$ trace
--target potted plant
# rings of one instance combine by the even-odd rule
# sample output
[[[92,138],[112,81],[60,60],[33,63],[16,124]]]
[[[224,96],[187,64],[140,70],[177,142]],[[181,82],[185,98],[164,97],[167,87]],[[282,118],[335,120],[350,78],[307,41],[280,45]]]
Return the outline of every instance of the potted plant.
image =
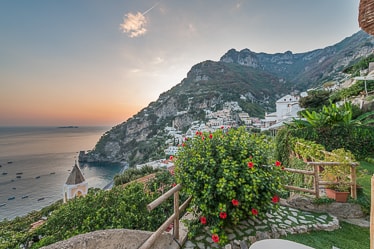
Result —
[[[350,165],[347,163],[354,161],[354,156],[350,152],[343,149],[338,149],[326,154],[325,159],[326,161],[335,162],[339,162],[342,164],[331,166],[325,166],[321,174],[323,180],[332,183],[326,186],[326,193],[327,197],[331,198],[339,202],[346,202],[350,193],[350,184],[351,180],[350,169]]]
[[[337,202],[347,202],[349,194],[350,194],[349,189],[350,188],[346,185],[340,184],[339,183],[335,185],[328,185],[326,189],[325,189],[327,197],[333,199]]]

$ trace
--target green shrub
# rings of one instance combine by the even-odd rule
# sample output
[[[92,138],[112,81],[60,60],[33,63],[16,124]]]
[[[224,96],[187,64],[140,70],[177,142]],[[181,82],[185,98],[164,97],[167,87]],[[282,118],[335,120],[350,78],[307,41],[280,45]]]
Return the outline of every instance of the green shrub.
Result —
[[[156,174],[156,177],[148,182],[147,191],[145,191],[145,186],[140,183],[134,183],[124,186],[119,186],[107,191],[102,190],[92,191],[84,197],[77,198],[73,199],[62,205],[51,214],[45,224],[33,232],[30,236],[40,236],[43,238],[38,242],[33,244],[32,248],[38,248],[59,241],[67,239],[76,235],[91,232],[97,230],[120,228],[139,230],[154,231],[173,213],[173,199],[170,198],[149,213],[146,206],[157,198],[164,192],[170,189],[175,178],[167,171],[165,170]]]
[[[269,210],[275,210],[278,206],[279,196],[282,187],[281,180],[283,173],[281,163],[273,160],[274,145],[272,140],[262,135],[250,134],[242,127],[238,129],[220,130],[210,134],[198,132],[194,138],[185,142],[175,161],[177,181],[182,184],[184,192],[192,196],[190,209],[199,220],[189,224],[190,235],[194,236],[195,230],[205,225],[210,227],[213,241],[223,244],[228,240],[224,228],[232,224],[236,224],[243,219],[256,216],[262,218]]]
[[[154,169],[150,166],[145,166],[140,169],[135,168],[131,168],[126,170],[121,174],[116,175],[114,178],[114,185],[117,186],[125,184],[142,177],[150,174],[155,173],[161,171],[158,168]]]

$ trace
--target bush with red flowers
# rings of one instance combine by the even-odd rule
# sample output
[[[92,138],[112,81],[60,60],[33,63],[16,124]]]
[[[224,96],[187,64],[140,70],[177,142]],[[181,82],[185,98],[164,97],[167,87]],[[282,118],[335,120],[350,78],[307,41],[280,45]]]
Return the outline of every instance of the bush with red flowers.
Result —
[[[221,244],[227,243],[227,236],[224,228],[249,217],[264,217],[268,211],[276,209],[279,205],[279,194],[282,187],[281,180],[283,172],[281,162],[273,160],[274,145],[271,139],[262,135],[248,133],[243,127],[238,129],[220,130],[210,134],[198,132],[195,137],[186,141],[184,146],[177,155],[175,161],[175,172],[178,183],[182,184],[184,192],[193,197],[190,206],[190,210],[199,219],[192,223],[188,224],[190,229],[190,235],[194,236],[198,228],[202,226],[208,226],[212,235],[212,240]]]

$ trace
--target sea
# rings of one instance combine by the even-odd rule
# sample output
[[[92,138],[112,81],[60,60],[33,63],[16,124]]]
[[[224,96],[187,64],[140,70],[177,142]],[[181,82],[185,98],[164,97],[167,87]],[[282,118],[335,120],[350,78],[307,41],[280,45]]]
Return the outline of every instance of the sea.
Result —
[[[112,183],[113,177],[124,169],[124,165],[119,164],[97,163],[89,163],[79,164],[78,159],[79,151],[85,151],[93,149],[95,145],[100,138],[110,127],[79,127],[0,127],[0,221],[6,220],[11,220],[18,216],[23,216],[34,210],[39,210],[63,198],[63,186],[67,179],[75,163],[79,165],[86,180],[89,188],[107,188]]]

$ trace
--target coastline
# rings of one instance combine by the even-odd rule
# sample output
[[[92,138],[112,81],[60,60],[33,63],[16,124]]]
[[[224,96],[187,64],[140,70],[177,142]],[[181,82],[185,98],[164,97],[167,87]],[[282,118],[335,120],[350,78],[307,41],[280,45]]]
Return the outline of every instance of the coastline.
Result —
[[[67,179],[77,157],[79,149],[89,150],[94,147],[97,142],[102,135],[109,128],[105,127],[88,127],[80,126],[79,129],[59,129],[55,126],[41,127],[20,127],[0,127],[0,221],[5,219],[12,220],[17,217],[22,217],[33,211],[40,210],[45,207],[51,205],[63,197],[63,186]],[[114,175],[121,171],[123,165],[118,164],[108,165],[94,165],[89,163],[84,166],[83,173],[90,187],[103,189],[113,179]]]
[[[114,185],[114,176],[110,183],[109,183],[102,189],[104,190],[108,190],[112,189],[112,188]],[[123,163],[124,166],[122,168],[119,173],[118,173],[115,175],[119,174],[123,174],[125,170],[127,170],[129,165],[127,164],[129,163]]]

